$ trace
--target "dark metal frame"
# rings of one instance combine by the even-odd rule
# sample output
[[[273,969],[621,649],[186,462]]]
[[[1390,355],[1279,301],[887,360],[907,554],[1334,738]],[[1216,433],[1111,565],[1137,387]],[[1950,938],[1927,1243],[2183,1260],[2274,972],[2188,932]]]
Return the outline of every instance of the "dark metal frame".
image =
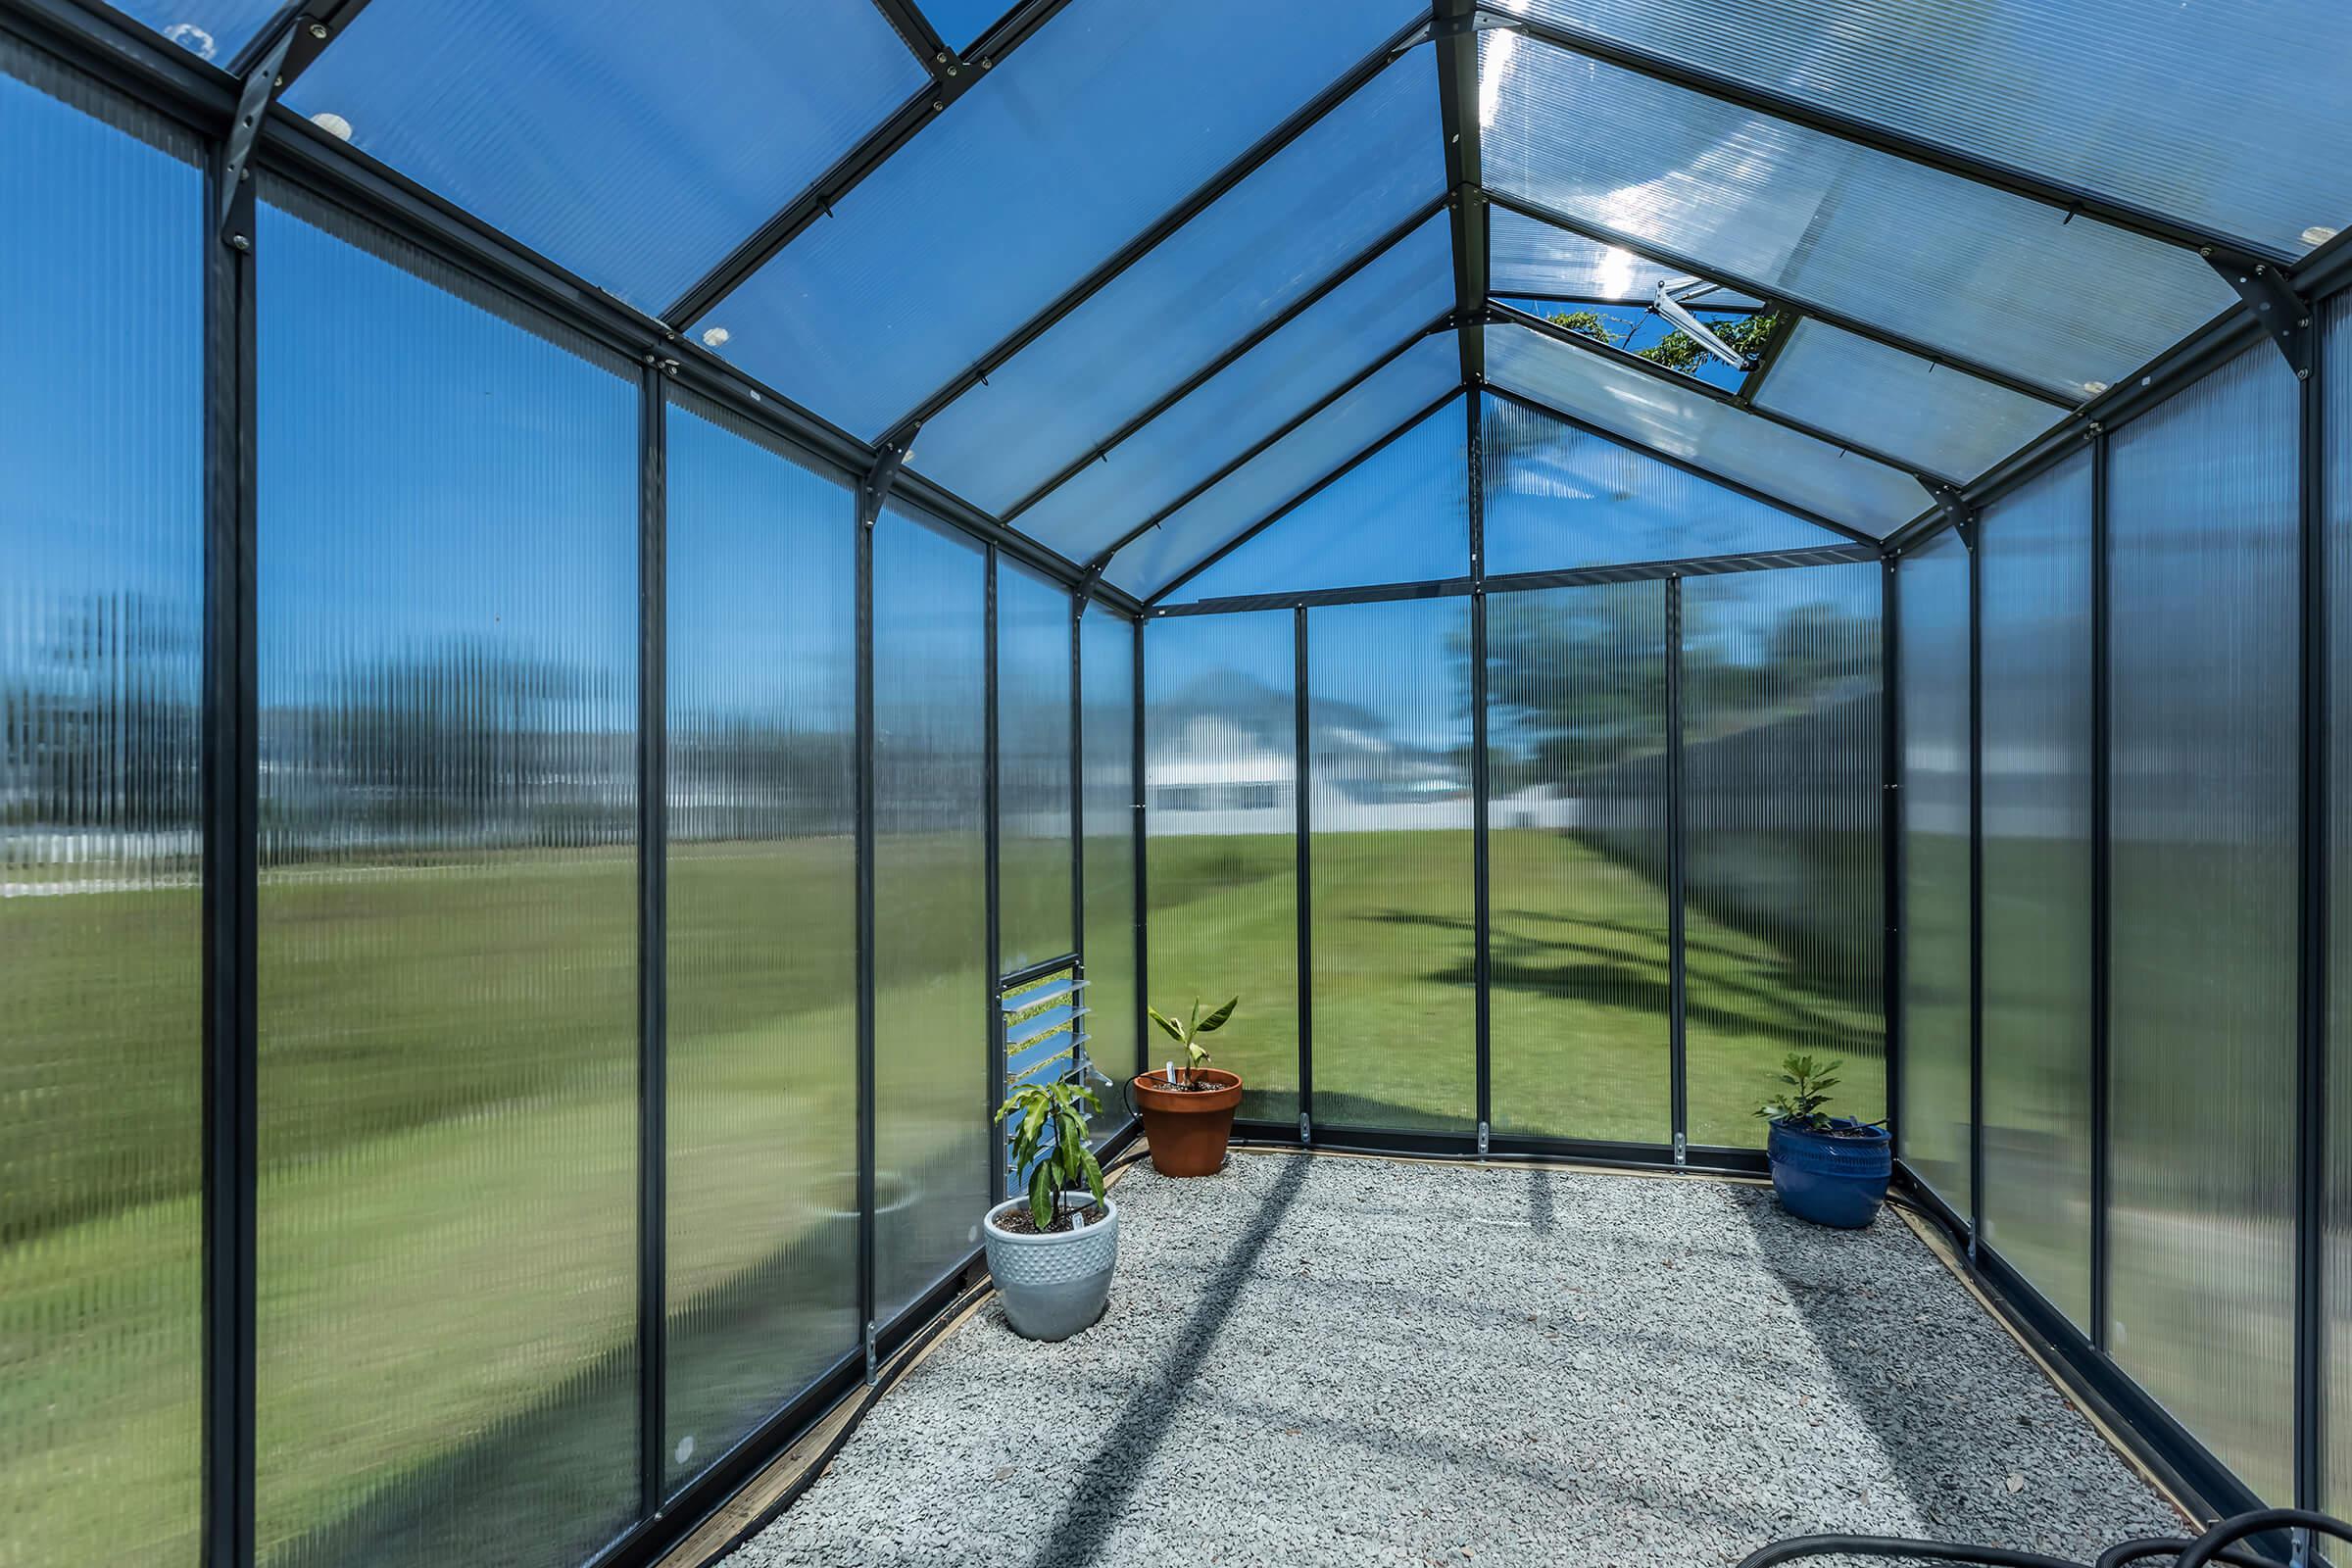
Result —
[[[639,492],[638,916],[639,1062],[638,1071],[639,1126],[638,1158],[639,1223],[638,1276],[640,1512],[649,1517],[662,1508],[666,1473],[666,1222],[667,820],[666,387],[660,371],[649,368],[640,376]]]

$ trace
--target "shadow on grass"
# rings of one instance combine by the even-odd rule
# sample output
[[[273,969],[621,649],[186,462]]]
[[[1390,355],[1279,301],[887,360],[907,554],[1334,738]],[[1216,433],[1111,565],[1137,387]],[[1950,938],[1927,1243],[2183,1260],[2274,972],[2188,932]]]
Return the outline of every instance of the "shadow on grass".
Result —
[[[1170,1339],[1149,1382],[1129,1396],[1118,1417],[1102,1438],[1032,1563],[1032,1568],[1082,1568],[1101,1559],[1123,1509],[1143,1482],[1153,1455],[1175,1426],[1174,1411],[1206,1363],[1208,1353],[1238,1306],[1242,1291],[1268,1243],[1298,1197],[1312,1160],[1284,1159],[1281,1175],[1216,1271],[1200,1288],[1198,1306]]]

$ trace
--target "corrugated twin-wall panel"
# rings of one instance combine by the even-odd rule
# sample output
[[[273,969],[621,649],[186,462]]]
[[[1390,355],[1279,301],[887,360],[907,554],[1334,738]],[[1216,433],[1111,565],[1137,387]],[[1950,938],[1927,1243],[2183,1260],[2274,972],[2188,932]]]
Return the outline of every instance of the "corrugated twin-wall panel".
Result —
[[[270,186],[258,227],[260,856],[258,1303],[258,1534],[273,1564],[426,1564],[471,1557],[491,1539],[524,1567],[574,1562],[621,1530],[638,1506],[638,398],[633,370],[401,244]]]
[[[666,409],[666,1476],[672,1487],[698,1473],[858,1343],[856,769],[856,520],[848,483],[798,464],[719,410],[689,402]]]
[[[2262,344],[2114,434],[2110,450],[2112,790],[2110,1349],[2120,1363],[2263,1496],[2290,1495],[2297,947],[2298,384],[2275,350]]]
[[[1453,597],[1313,609],[1307,612],[1310,906],[1314,1115],[1317,1125],[1463,1132],[1476,1122],[1474,792],[1469,706],[1470,600]]]
[[[1149,978],[1152,1001],[1165,1012],[1240,997],[1234,1019],[1211,1041],[1216,1061],[1244,1078],[1243,1116],[1289,1121],[1299,1114],[1295,614],[1278,612],[1152,619],[1146,629]],[[1173,1045],[1155,1031],[1147,1036],[1148,1060],[1161,1061]]]
[[[875,1000],[875,1316],[884,1323],[937,1283],[979,1242],[978,1222],[993,1187],[989,1051],[993,981],[988,972],[985,764],[986,559],[968,540],[906,512],[885,510],[873,534]]]
[[[1089,1052],[1114,1083],[1138,1070],[1141,1045],[1137,989],[1136,786],[1134,759],[1136,634],[1135,623],[1091,607],[1080,621],[1081,687],[1084,928],[1081,934],[1087,986]],[[1126,1114],[1122,1104],[1105,1093],[1103,1129],[1115,1128]]]
[[[1488,601],[1487,670],[1491,911],[1491,1071],[1494,1130],[1519,1135],[1664,1144],[1671,1138],[1667,583],[1656,580],[1492,595]]]
[[[1897,1117],[1905,1157],[1922,1178],[1961,1214],[1972,1212],[1971,878],[1970,555],[1958,534],[1948,531],[1901,558],[1898,571],[1903,916],[1902,964],[1898,995],[1903,1057]]]
[[[204,555],[200,299],[202,184],[193,138],[0,40],[1,294],[19,324],[0,391],[0,965],[8,997],[0,1036],[0,1562],[14,1568],[91,1560],[189,1566],[197,1559],[201,1397],[202,942],[199,845]]]
[[[1860,564],[1688,579],[1683,585],[1689,1139],[1701,1146],[1758,1146],[1765,1124],[1752,1114],[1790,1053],[1841,1061],[1833,1111],[1874,1121],[1886,1115],[1882,1002],[1882,567]]]
[[[997,669],[999,708],[999,851],[1000,970],[1008,974],[1073,951],[1072,744],[1072,601],[1067,591],[1019,566],[1000,561],[997,576]]]
[[[2090,1263],[2093,962],[2092,454],[2086,450],[1986,510],[1981,520],[1983,733],[1983,1190],[1978,1196],[1982,1237],[2082,1329],[2090,1328]],[[1902,626],[1909,639],[1911,607],[1905,598]]]

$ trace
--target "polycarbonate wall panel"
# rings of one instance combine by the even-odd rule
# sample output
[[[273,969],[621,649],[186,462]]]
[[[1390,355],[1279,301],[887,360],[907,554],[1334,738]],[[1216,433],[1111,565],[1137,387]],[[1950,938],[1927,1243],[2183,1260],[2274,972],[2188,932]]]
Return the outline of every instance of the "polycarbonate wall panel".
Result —
[[[873,531],[873,582],[875,977],[876,1317],[884,1323],[954,1269],[979,1241],[978,1222],[994,1187],[990,1118],[993,979],[988,973],[985,824],[986,560],[964,537],[890,509]]]
[[[1492,1114],[1497,1133],[1663,1144],[1671,1142],[1668,723],[1667,585],[1649,581],[1489,595],[1487,604]]]
[[[1021,530],[1077,560],[1091,560],[1134,527],[1174,505],[1261,441],[1342,386],[1446,311],[1452,296],[1451,256],[1446,220],[1441,214],[1425,223],[1142,428],[1016,515]]]
[[[9,1017],[0,1031],[0,1562],[18,1568],[98,1560],[189,1568],[198,1560],[201,1390],[202,944],[199,842],[204,552],[200,317],[202,186],[192,140],[0,40],[0,191],[11,232],[0,244],[0,294],[26,324],[0,396],[0,971],[6,972]]]
[[[732,331],[723,353],[859,437],[873,437],[954,377],[1421,13],[1405,0],[1301,0],[1272,32],[1249,0],[1200,0],[1185,6],[1070,7],[1055,16],[916,136],[705,318]],[[942,244],[942,215],[955,214],[954,241]],[[1235,50],[1231,39],[1247,33],[1257,45]]]
[[[2298,384],[2275,350],[2263,343],[2111,436],[2107,502],[2110,560],[2111,847],[2109,1347],[2120,1364],[2266,1499],[2287,1500],[2293,1358],[2293,1142],[2297,1006]]]
[[[1009,0],[926,0],[921,9],[925,18],[951,48],[961,51],[974,42],[1009,9]]]
[[[1843,1062],[1832,1112],[1875,1121],[1886,1114],[1882,996],[1882,566],[1860,564],[1689,578],[1683,584],[1684,736],[1689,1137],[1696,1145],[1760,1147],[1766,1126],[1752,1111],[1773,1088],[1784,1055],[1799,1052]]]
[[[1977,183],[1506,32],[1482,34],[1483,100],[1495,106],[1481,143],[1488,185],[1632,244],[1666,248],[1723,280],[1849,317],[2033,382],[2072,401],[2120,378],[2235,301],[2235,295],[2197,255]]]
[[[1076,950],[1073,922],[1073,604],[1067,591],[1008,563],[1000,563],[997,579],[997,655],[999,752],[999,881],[1000,971],[1007,974]],[[877,593],[896,593],[898,586],[877,579]]]
[[[856,591],[856,523],[849,485],[779,455],[726,415],[693,402],[666,410],[667,947],[665,1477],[673,1487],[698,1473],[858,1344]]]
[[[1496,386],[1617,436],[1698,466],[1701,470],[1874,537],[1883,537],[1926,511],[1927,491],[1908,474],[1772,422],[1689,387],[1614,360],[1602,351],[1560,342],[1527,326],[1505,323],[1485,327],[1489,379]]]
[[[2056,180],[2297,253],[2317,242],[2301,231],[2345,220],[2340,164],[2325,150],[2352,141],[2352,117],[2333,68],[2352,54],[2352,13],[2327,0],[2294,0],[2256,12],[2206,6],[2146,7],[2132,0],[2086,0],[2063,6],[2019,0],[1514,0],[1511,9],[1663,54],[1696,67]]]
[[[1983,1173],[1978,1208],[1982,1238],[2086,1333],[2090,1324],[2091,1143],[2093,687],[2090,611],[2092,456],[2086,450],[1984,511],[1979,528],[1982,615]],[[1901,614],[1908,643],[1911,610],[1906,598]]]
[[[1426,336],[1117,552],[1105,575],[1116,584],[1146,598],[1161,590],[1226,543],[1296,501],[1312,486],[1423,413],[1459,382],[1458,349],[1452,332]]]
[[[239,52],[281,9],[275,0],[126,0],[118,10],[151,26],[199,57],[226,71]]]
[[[1389,69],[922,427],[919,470],[991,511],[1003,513],[1105,443],[1161,398],[1312,291],[1445,189],[1442,145],[1430,129],[1439,112],[1436,75],[1417,55]]]
[[[629,0],[401,0],[365,9],[285,93],[288,106],[539,252],[649,313],[665,309],[929,79],[875,7],[799,0],[751,7],[697,0],[666,4],[655,19]]]
[[[1480,464],[1486,570],[1489,576],[1752,552],[1813,548],[1849,542],[1840,535],[1637,450],[1623,442],[1583,429],[1511,399],[1489,395],[1483,399]]]
[[[258,1336],[258,1528],[262,1560],[274,1565],[424,1564],[477,1558],[488,1540],[517,1568],[577,1562],[635,1515],[638,1454],[637,399],[631,371],[356,222],[265,202],[259,218],[259,654],[260,763]]]
[[[1142,1046],[1137,972],[1137,906],[1136,652],[1136,624],[1094,606],[1080,621],[1084,921],[1081,936],[1091,1013],[1085,1023],[1093,1056],[1114,1082],[1139,1069]],[[1114,1128],[1126,1118],[1124,1105],[1106,1094],[1100,1128]]]
[[[1473,911],[1475,805],[1471,780],[1470,602],[1465,596],[1315,609],[1308,612],[1308,725],[1314,1121],[1318,1125],[1466,1132],[1477,1119]]]
[[[1466,577],[1470,569],[1468,508],[1468,432],[1464,408],[1459,400],[1443,407],[1172,592],[1169,602],[1193,602],[1246,594],[1332,589]]]
[[[1165,1012],[1240,996],[1235,1017],[1212,1039],[1216,1063],[1243,1076],[1243,1116],[1292,1122],[1299,1111],[1297,831],[1296,616],[1281,611],[1148,620],[1145,625],[1148,974],[1151,1001]],[[1147,1061],[1164,1060],[1169,1043],[1155,1031],[1146,1037]]]
[[[2324,1400],[2326,1469],[2320,1505],[2340,1514],[2352,1503],[2352,1396],[2342,1391],[2352,1390],[2352,295],[2340,295],[2324,307],[2322,491],[2329,617],[2328,672],[2329,982],[2328,1002],[2326,1225],[2323,1287],[2324,1364],[2331,1396]]]
[[[1653,263],[1623,249],[1591,240],[1508,209],[1492,208],[1489,215],[1490,292],[1503,296],[1531,296],[1557,300],[1648,305],[1659,283],[1683,276],[1674,269]]]
[[[1957,534],[1948,531],[1899,558],[1900,788],[1902,805],[1902,968],[1898,995],[1903,1061],[1896,1117],[1904,1158],[1957,1213],[1972,1214],[1971,917],[1970,555]]]
[[[1767,374],[1749,388],[1755,406],[1852,440],[1950,480],[1969,481],[2057,422],[2067,411],[1945,366],[1808,318],[1797,321]]]

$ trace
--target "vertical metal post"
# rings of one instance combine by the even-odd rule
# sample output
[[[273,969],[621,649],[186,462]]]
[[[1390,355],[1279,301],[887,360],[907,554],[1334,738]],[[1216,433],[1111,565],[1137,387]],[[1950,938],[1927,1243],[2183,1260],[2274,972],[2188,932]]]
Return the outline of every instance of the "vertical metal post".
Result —
[[[204,271],[205,530],[202,858],[203,1063],[203,1168],[202,1561],[206,1568],[249,1568],[255,1551],[258,822],[259,798],[256,583],[256,259],[250,225],[246,248],[234,249],[206,232]],[[208,175],[206,212],[220,212],[229,173],[216,146]]]
[[[1676,1164],[1686,1162],[1689,1140],[1689,1080],[1687,1047],[1687,970],[1685,929],[1687,832],[1684,716],[1683,579],[1670,574],[1661,585],[1665,596],[1667,848],[1668,871],[1667,904],[1669,957],[1668,1025],[1670,1054],[1670,1136]]]
[[[1001,906],[1001,853],[999,594],[1000,559],[993,543],[985,552],[984,747],[984,825],[986,907],[985,915],[987,983],[985,1032],[989,1054],[986,1102],[980,1109],[982,1127],[991,1129],[992,1200],[1003,1200],[1008,1194],[1001,1140],[995,1132],[994,1112],[1006,1094],[1003,1021],[999,991],[1003,971]]]
[[[2329,745],[2331,705],[2328,555],[2323,498],[2327,358],[2315,354],[2315,373],[2303,380],[2300,404],[2302,625],[2300,650],[2301,869],[2299,1072],[2295,1369],[2295,1481],[2298,1505],[2318,1511],[2325,1500],[2327,1384],[2325,1236],[2328,1223],[2327,1118],[2331,857]]]
[[[1896,558],[1885,560],[1883,575],[1882,645],[1882,896],[1883,909],[1882,1004],[1884,1068],[1891,1151],[1898,1158],[1904,1152],[1904,1126],[1900,1108],[1903,1062],[1900,988],[1904,962],[1903,800],[1901,790],[1902,740],[1900,573]]]
[[[868,487],[859,493],[856,514],[856,838],[858,1034],[857,1039],[858,1269],[859,1321],[864,1327],[869,1357],[867,1377],[872,1380],[871,1340],[878,1312],[876,1270],[876,917],[875,848],[876,834],[874,612],[874,532],[880,505]]]
[[[1069,633],[1070,707],[1070,786],[1071,951],[1078,958],[1080,975],[1086,974],[1087,948],[1086,939],[1085,865],[1086,745],[1084,713],[1083,618],[1087,606],[1083,599],[1074,598]]]
[[[1488,604],[1484,584],[1483,490],[1481,468],[1481,397],[1474,389],[1464,396],[1467,424],[1467,487],[1471,588],[1469,660],[1472,750],[1474,882],[1474,965],[1477,1137],[1480,1153],[1486,1152],[1492,1121],[1492,972],[1489,717],[1488,712]]]
[[[1148,930],[1148,814],[1146,785],[1146,643],[1143,620],[1139,616],[1134,626],[1130,831],[1133,861],[1133,931],[1136,991],[1134,1007],[1135,1072],[1139,1075],[1150,1070],[1146,1029],[1150,979]]]
[[[662,372],[650,367],[641,373],[639,525],[640,534],[638,814],[640,1051],[639,1055],[639,1333],[641,1514],[649,1518],[662,1508],[665,1482],[666,1005],[666,393]]]
[[[1961,533],[1969,574],[1967,589],[1968,630],[1968,912],[1969,1120],[1967,1156],[1970,1176],[1969,1250],[1973,1258],[1982,1242],[1984,1203],[1984,986],[1983,683],[1982,522],[1972,519]]]
[[[2110,600],[2109,438],[2104,432],[2093,437],[2090,593],[2091,600],[2092,841],[2091,959],[2092,963],[2091,1084],[2090,1334],[2094,1347],[2108,1349],[2110,1313],[2108,1252],[2111,1171],[2110,1103],[2111,1100],[2112,798],[2111,604]]]
[[[1302,606],[1294,610],[1294,704],[1297,950],[1296,954],[1298,1044],[1298,1101],[1302,1142],[1312,1127],[1312,1026],[1313,983],[1311,923],[1310,773],[1311,717],[1309,696],[1308,612]]]

